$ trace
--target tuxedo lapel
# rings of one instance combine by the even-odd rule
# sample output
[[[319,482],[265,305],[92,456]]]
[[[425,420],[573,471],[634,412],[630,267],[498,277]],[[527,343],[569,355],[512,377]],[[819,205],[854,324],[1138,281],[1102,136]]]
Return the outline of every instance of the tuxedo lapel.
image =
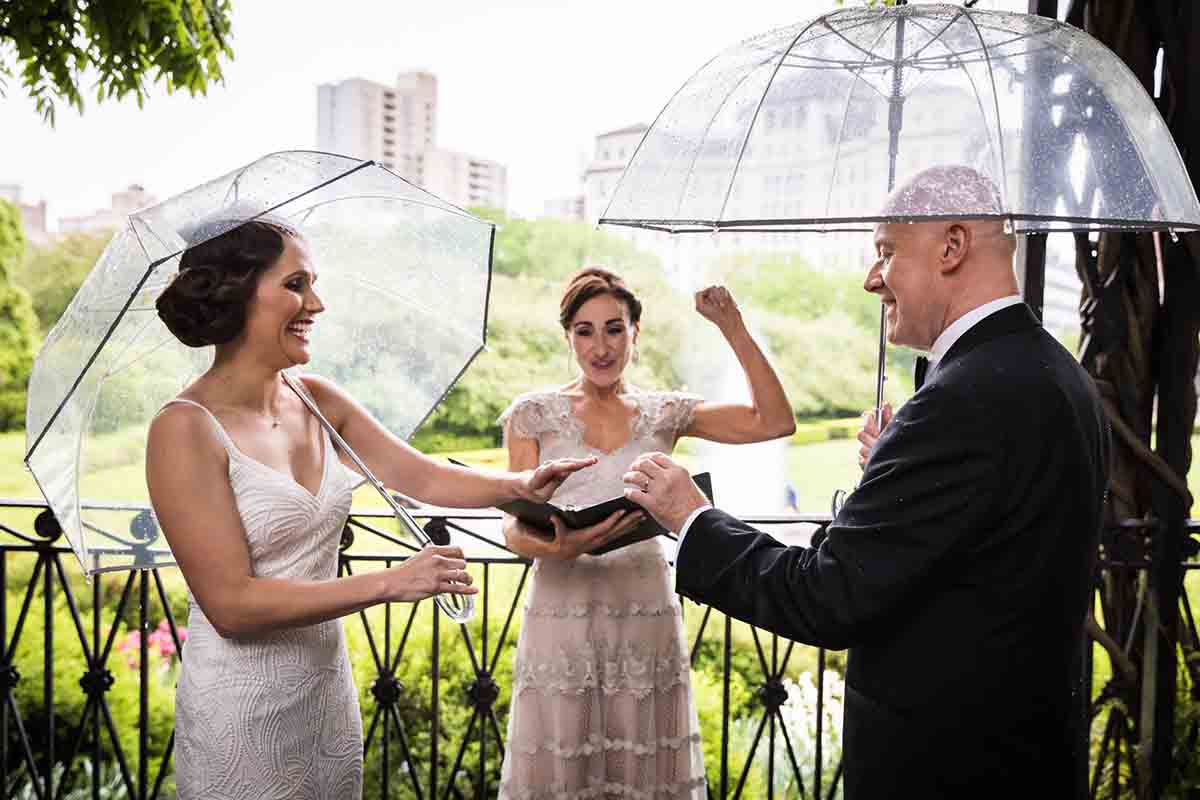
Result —
[[[1010,334],[1037,329],[1041,325],[1028,305],[1024,303],[1019,303],[996,312],[984,318],[960,336],[937,363],[937,370],[966,354],[976,347],[994,339]]]

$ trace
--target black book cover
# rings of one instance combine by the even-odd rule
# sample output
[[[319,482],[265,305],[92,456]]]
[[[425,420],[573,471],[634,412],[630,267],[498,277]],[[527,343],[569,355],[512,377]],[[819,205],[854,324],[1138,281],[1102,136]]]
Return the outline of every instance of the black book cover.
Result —
[[[558,515],[569,529],[578,529],[598,524],[615,512],[642,510],[640,505],[622,496],[583,508],[569,507],[561,508],[551,503],[538,503],[526,500],[516,500],[496,506],[498,509],[514,516],[531,527],[552,536],[554,532],[551,516]],[[647,514],[645,520],[634,530],[590,552],[591,555],[599,555],[660,535],[675,537]],[[712,503],[713,497],[710,474],[705,472],[691,477]]]

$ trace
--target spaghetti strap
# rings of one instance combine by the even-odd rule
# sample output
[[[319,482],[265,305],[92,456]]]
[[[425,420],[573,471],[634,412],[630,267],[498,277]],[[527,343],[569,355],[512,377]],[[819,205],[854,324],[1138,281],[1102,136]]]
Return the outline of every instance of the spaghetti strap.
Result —
[[[165,403],[158,413],[161,413],[169,405],[178,403],[190,405],[201,409],[208,417],[212,423],[227,452],[240,452],[232,440],[219,421],[212,412],[200,403],[190,400],[182,398],[176,398]]]

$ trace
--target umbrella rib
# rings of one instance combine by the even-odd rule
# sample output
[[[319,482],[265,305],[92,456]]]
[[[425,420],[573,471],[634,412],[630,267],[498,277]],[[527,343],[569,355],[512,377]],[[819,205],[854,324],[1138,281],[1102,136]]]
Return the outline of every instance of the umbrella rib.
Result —
[[[148,350],[134,356],[126,362],[113,367],[102,376],[102,380],[107,378],[125,369],[150,356],[165,347],[170,345],[176,341],[173,337],[169,337],[163,339]]]
[[[470,357],[454,379],[450,382],[445,390],[426,413],[425,413],[413,428],[414,433],[421,427],[444,400],[484,348],[480,345]]]
[[[490,305],[490,301],[492,282],[492,268],[494,257],[494,253],[496,230],[496,226],[492,225],[489,234],[489,238],[487,258],[487,279],[485,287],[484,302],[484,316],[481,334],[481,339],[484,347],[486,347]]]
[[[907,21],[927,33],[931,37],[927,42],[903,60],[910,62],[907,66],[916,67],[915,59],[923,52],[935,43],[939,42],[942,35],[963,16],[968,16],[964,9],[956,9],[957,13],[935,35],[931,29],[921,23],[921,15],[915,15]],[[982,44],[982,35],[980,39]]]
[[[456,216],[464,217],[469,220],[485,225],[490,225],[494,227],[494,223],[479,218],[454,206],[442,205],[426,201],[383,194],[355,194],[352,199],[380,199],[399,202],[409,205],[413,205],[435,209]],[[306,207],[295,212],[296,214],[309,213],[316,209],[333,203],[342,202],[348,198],[340,197],[322,201]]]
[[[372,164],[413,188],[423,195],[426,195],[440,202],[441,206],[433,205],[444,210],[455,212],[460,215],[476,221],[485,222],[464,209],[448,202],[426,190],[421,187],[414,184],[385,165],[374,162],[366,162]],[[408,202],[420,202],[415,200],[409,200]]]
[[[802,55],[793,57],[797,61],[786,63],[782,67],[789,69],[801,69],[810,71],[829,70],[847,70],[854,66],[865,68],[892,62],[880,62],[880,64],[863,64],[857,62]],[[980,63],[986,61],[979,47],[961,51],[952,51],[956,60],[962,63]],[[948,57],[928,58],[925,63],[919,64],[905,63],[906,67],[920,71],[926,71],[934,69],[936,65]],[[997,44],[990,49],[994,50],[1011,43],[1029,39],[1029,36],[1021,35]],[[1007,54],[1006,58],[1038,52],[1046,47],[1040,46],[1034,49]],[[821,64],[829,66],[812,66],[801,61]],[[964,58],[963,55],[979,54],[972,58]],[[914,19],[909,19],[909,23],[915,23]]]
[[[833,28],[826,19],[822,18],[823,24],[836,36],[854,50],[864,54],[869,61],[860,67],[864,69],[871,64],[892,66],[895,62],[895,59],[886,59],[870,51],[865,49],[848,38],[839,30]],[[879,41],[885,33],[893,27],[894,23],[889,23],[880,34],[876,41]]]
[[[627,166],[623,171],[603,212],[598,220],[597,224],[603,222],[607,216],[608,212],[619,193],[622,185],[629,171],[629,165],[633,164],[651,132],[659,120],[683,90],[699,75],[724,53],[719,53],[707,61],[677,88],[675,92],[659,112],[642,137],[632,154]]]
[[[140,328],[136,330],[126,343],[124,347],[115,355],[114,362],[124,357],[127,352],[134,347],[138,340],[148,327],[158,318],[153,316],[145,318]],[[101,376],[101,380],[103,380],[118,370],[115,367],[107,371]],[[121,313],[126,313],[131,310],[135,310],[130,307],[126,307]],[[135,357],[130,363],[137,360]]]
[[[825,210],[825,218],[829,217],[835,181],[833,177],[837,175],[842,143],[850,108],[850,101],[856,85],[861,83],[882,96],[870,83],[862,80],[861,73],[867,67],[864,65],[854,74],[854,78],[847,90],[843,104],[843,114],[837,137],[837,146],[834,157],[832,174],[827,191]],[[880,31],[875,41],[876,45],[883,38],[894,25],[889,25]]]
[[[714,227],[743,231],[786,233],[800,229],[810,230],[809,226],[827,226],[810,229],[819,232],[871,231],[872,227],[854,228],[841,227],[848,224],[875,224],[881,222],[914,222],[956,220],[1004,220],[1038,222],[1062,222],[1077,226],[1068,228],[1055,228],[1052,232],[1115,230],[1134,230],[1143,231],[1175,229],[1181,231],[1200,231],[1200,222],[1076,216],[1057,214],[997,213],[993,214],[864,216],[832,218],[827,217],[742,219],[721,221],[703,220],[621,219],[609,220],[610,224],[681,233],[710,233]],[[1030,228],[1019,228],[1016,232],[1027,232]],[[670,225],[677,227],[654,227]],[[752,226],[774,226],[756,228]],[[677,226],[691,226],[682,229]]]
[[[699,138],[689,166],[685,173],[687,177],[683,186],[676,209],[676,217],[681,213],[686,196],[694,175],[694,169],[709,133],[718,116],[735,93],[739,90],[758,68],[769,62],[770,58],[778,54],[772,52],[768,58],[759,62],[753,70],[748,70],[736,84],[729,91],[713,113],[705,128],[703,133]],[[730,181],[732,185],[733,176],[731,175]]]
[[[979,27],[975,23],[970,14],[964,11],[962,15],[967,19],[974,29],[980,41],[982,51],[987,67],[986,72],[991,86],[993,103],[996,115],[996,127],[999,146],[1000,170],[999,190],[1002,210],[1007,211],[1011,209],[1007,196],[1007,170],[1005,154],[1003,127],[1000,114],[998,95],[989,52]],[[974,83],[972,79],[972,86],[974,89]]]
[[[1007,177],[1003,146],[1003,134],[1000,118],[995,82],[990,67],[990,62],[987,58],[987,47],[983,46],[979,49],[984,55],[984,60],[988,65],[988,73],[996,115],[996,137],[999,141],[993,143],[993,132],[990,126],[984,124],[989,146],[999,153],[1000,167],[998,184],[1002,187],[1006,187]],[[971,86],[981,118],[986,122],[986,114],[978,87],[972,75],[964,66],[966,62],[954,51],[947,48],[946,62],[948,67],[956,67],[962,71]],[[1001,188],[1001,211],[1009,211],[1009,206],[1006,200],[1006,188]],[[917,19],[911,19],[910,22],[933,36],[934,34]],[[970,15],[964,12],[956,16],[954,22],[960,17],[966,17],[971,23]],[[938,38],[948,29],[948,25],[937,33]],[[982,45],[982,37],[976,25],[975,29]],[[932,40],[926,47],[933,44]]]
[[[732,171],[722,204],[717,216],[718,221],[723,218],[743,158],[750,138],[753,133],[757,117],[774,80],[783,62],[787,55],[803,35],[815,25],[816,19],[802,28],[783,51],[770,76],[759,99],[748,125],[746,134],[744,138]]]
[[[372,289],[424,315],[435,319],[451,328],[458,335],[473,343],[479,340],[478,334],[470,332],[453,322],[448,322],[442,317],[428,309],[417,304],[405,297],[373,281],[362,277],[360,273],[350,273],[350,277],[352,277],[363,285]]]

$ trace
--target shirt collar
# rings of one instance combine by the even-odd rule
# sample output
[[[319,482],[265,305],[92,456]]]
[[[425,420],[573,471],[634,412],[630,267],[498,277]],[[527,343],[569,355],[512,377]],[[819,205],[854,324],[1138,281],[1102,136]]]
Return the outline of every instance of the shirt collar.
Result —
[[[971,310],[951,324],[938,336],[929,352],[929,359],[932,365],[940,361],[960,337],[985,318],[1001,310],[1019,304],[1024,300],[1018,295],[1010,295],[986,303]]]

